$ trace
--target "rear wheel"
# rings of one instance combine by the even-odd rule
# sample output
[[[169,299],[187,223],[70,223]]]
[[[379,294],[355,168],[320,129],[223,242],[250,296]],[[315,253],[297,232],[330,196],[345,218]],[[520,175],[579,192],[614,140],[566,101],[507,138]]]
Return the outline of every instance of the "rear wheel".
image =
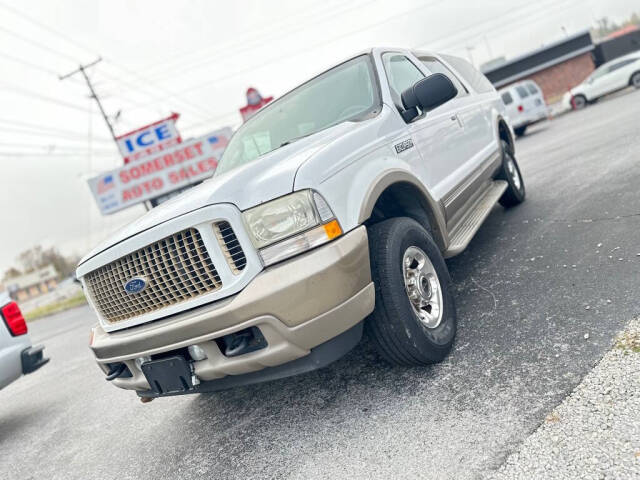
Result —
[[[577,95],[573,97],[572,102],[572,106],[574,110],[580,110],[586,107],[587,105],[587,100],[585,96],[583,95]]]
[[[631,76],[630,83],[630,84],[636,88],[640,89],[640,72],[636,72]]]
[[[526,192],[523,180],[518,165],[508,144],[502,140],[502,164],[501,171],[498,178],[507,181],[508,186],[499,201],[501,205],[506,208],[514,206],[524,201]]]
[[[449,273],[439,249],[425,228],[412,219],[402,217],[389,219],[368,228],[369,237],[371,266],[376,292],[375,309],[364,325],[381,356],[390,363],[398,365],[424,365],[442,361],[451,348],[456,333],[456,315]]]
[[[514,128],[514,132],[517,137],[520,137],[524,135],[527,128],[527,126],[523,126],[523,127]]]

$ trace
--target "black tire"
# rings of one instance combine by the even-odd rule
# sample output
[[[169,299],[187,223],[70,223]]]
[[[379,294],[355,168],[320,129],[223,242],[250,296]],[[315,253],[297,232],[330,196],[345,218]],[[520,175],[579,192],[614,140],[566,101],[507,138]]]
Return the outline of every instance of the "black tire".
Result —
[[[514,132],[517,137],[521,137],[524,136],[525,132],[526,132],[527,126],[522,126],[524,127],[519,127],[514,129]]]
[[[375,284],[376,300],[374,312],[367,318],[365,325],[368,335],[383,358],[393,365],[424,365],[442,361],[450,350],[456,333],[456,314],[449,273],[441,253],[427,230],[414,220],[406,217],[390,218],[368,228],[372,276]],[[425,254],[434,270],[440,287],[442,316],[439,324],[430,329],[421,322],[410,300],[405,286],[403,262],[409,247],[417,247]]]
[[[640,89],[640,71],[633,73],[632,76],[630,78],[630,85],[638,89]]]
[[[572,108],[575,110],[580,110],[586,107],[588,103],[587,98],[583,95],[578,95],[574,96],[571,102]]]
[[[508,208],[520,204],[525,200],[526,194],[525,185],[518,165],[514,157],[508,144],[502,140],[502,166],[498,178],[507,181],[508,186],[499,201],[503,207]],[[516,174],[519,181],[516,178]],[[512,166],[510,166],[510,161]]]

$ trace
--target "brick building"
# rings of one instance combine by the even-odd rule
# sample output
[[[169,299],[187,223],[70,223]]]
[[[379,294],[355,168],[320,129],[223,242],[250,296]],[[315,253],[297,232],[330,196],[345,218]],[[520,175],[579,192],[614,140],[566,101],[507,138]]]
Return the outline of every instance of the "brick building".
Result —
[[[595,68],[592,52],[596,48],[592,40],[589,31],[583,31],[520,56],[496,66],[488,67],[483,72],[497,89],[524,79],[532,79],[541,87],[546,102],[550,104],[559,101],[567,90],[581,83]]]

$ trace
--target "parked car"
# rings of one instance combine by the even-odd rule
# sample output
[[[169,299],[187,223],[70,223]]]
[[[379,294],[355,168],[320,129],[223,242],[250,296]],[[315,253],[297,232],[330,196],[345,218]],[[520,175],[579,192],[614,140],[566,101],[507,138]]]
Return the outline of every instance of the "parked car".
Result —
[[[49,359],[43,356],[44,346],[32,346],[28,333],[28,328],[19,307],[16,302],[12,301],[6,292],[0,292],[0,389],[5,387],[23,375],[35,371],[47,363]]]
[[[566,108],[572,108],[577,110],[586,107],[589,103],[593,103],[603,96],[623,89],[632,86],[636,88],[640,88],[640,50],[632,53],[622,56],[604,64],[597,68],[584,82],[567,92],[563,99]]]
[[[497,202],[508,208],[525,200],[524,183],[514,156],[514,143],[502,100],[489,81],[468,62],[453,56],[399,49],[375,48],[335,66],[267,105],[238,129],[227,146],[213,178],[160,205],[94,249],[78,264],[77,275],[100,322],[92,330],[90,346],[107,379],[120,388],[134,390],[143,398],[208,391],[277,378],[319,368],[345,354],[359,342],[365,327],[383,358],[396,365],[422,365],[441,361],[451,348],[456,331],[455,297],[444,258],[461,254]]]
[[[533,80],[525,80],[508,86],[500,90],[499,92],[506,107],[506,114],[516,135],[520,136],[524,135],[527,128],[529,126],[547,119],[549,114],[548,109],[540,88]]]

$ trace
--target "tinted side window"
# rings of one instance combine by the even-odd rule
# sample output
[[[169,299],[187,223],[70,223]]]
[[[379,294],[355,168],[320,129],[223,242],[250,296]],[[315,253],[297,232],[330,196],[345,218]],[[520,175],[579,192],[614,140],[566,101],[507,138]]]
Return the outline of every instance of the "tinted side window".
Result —
[[[477,93],[486,93],[496,91],[490,81],[480,72],[467,61],[461,58],[447,55],[441,55],[445,60],[454,67],[454,68],[473,88]]]
[[[439,73],[443,74],[449,78],[452,82],[458,91],[456,98],[464,96],[468,94],[466,89],[463,84],[459,81],[455,74],[449,70],[446,66],[436,59],[431,57],[419,57],[419,59],[428,70],[431,74]]]
[[[505,105],[508,105],[512,103],[513,102],[513,98],[511,94],[509,92],[505,92],[501,94],[502,98],[502,99]]]
[[[611,65],[607,71],[612,72],[619,69],[624,67],[636,61],[636,59],[628,59],[612,65]]]
[[[387,53],[382,56],[383,62],[390,87],[392,96],[397,107],[402,107],[400,95],[403,91],[412,86],[419,80],[425,77],[418,69],[406,56],[392,53]]]
[[[527,86],[528,91],[532,94],[536,94],[540,92],[539,91],[537,87],[532,83],[528,83]]]
[[[521,85],[516,87],[516,90],[519,96],[523,99],[529,96],[529,94],[527,90],[524,86]]]

